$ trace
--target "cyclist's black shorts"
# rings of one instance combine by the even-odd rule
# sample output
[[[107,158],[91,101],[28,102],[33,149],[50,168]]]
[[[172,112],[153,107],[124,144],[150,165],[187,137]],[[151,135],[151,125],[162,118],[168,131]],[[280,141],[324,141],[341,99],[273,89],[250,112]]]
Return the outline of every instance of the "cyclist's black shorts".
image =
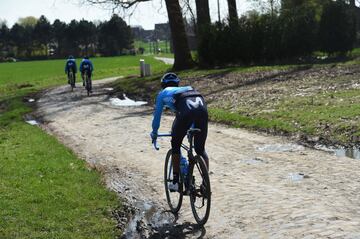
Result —
[[[199,128],[202,132],[195,134],[194,139],[194,147],[197,154],[201,155],[205,155],[205,142],[207,137],[208,125],[208,116],[207,107],[203,97],[199,93],[195,91],[189,91],[175,97],[176,100],[175,105],[177,110],[176,117],[173,123],[172,130],[172,141],[171,139],[172,149],[174,154],[180,154],[180,149],[182,141],[188,130],[193,123],[195,128]]]
[[[70,73],[68,72],[73,71],[74,74],[76,72],[76,68],[75,65],[67,65],[67,72]]]
[[[88,77],[91,78],[91,74],[92,75],[90,70],[83,70],[82,73],[82,75],[86,74],[84,73],[87,72]]]

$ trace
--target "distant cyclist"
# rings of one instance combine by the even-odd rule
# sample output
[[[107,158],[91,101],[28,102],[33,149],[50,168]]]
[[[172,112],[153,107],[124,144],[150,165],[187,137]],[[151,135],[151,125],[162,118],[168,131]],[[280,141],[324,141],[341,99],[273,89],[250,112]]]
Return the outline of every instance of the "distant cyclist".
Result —
[[[81,73],[83,82],[83,86],[85,86],[84,74],[86,70],[88,75],[90,82],[90,92],[92,92],[92,84],[91,79],[92,73],[94,69],[92,62],[90,61],[88,56],[85,56],[82,61],[79,68]]]
[[[73,71],[74,79],[74,85],[76,81],[76,78],[77,68],[75,58],[71,55],[70,55],[67,60],[65,66],[65,74],[69,75],[68,76],[68,84],[70,84],[70,71]]]
[[[166,106],[176,113],[176,116],[172,126],[172,138],[171,142],[172,150],[173,174],[173,182],[169,184],[169,190],[174,191],[178,191],[179,184],[180,158],[180,149],[182,141],[188,130],[193,123],[195,128],[198,128],[202,131],[194,136],[194,147],[197,154],[202,156],[208,167],[209,161],[205,149],[205,142],[207,137],[208,125],[208,113],[206,104],[202,95],[190,86],[179,87],[180,80],[176,74],[172,73],[166,73],[161,80],[161,85],[163,89],[159,92],[156,101],[156,106],[152,123],[152,128],[151,137],[153,142],[157,139],[158,131],[160,124],[161,116],[164,106]]]

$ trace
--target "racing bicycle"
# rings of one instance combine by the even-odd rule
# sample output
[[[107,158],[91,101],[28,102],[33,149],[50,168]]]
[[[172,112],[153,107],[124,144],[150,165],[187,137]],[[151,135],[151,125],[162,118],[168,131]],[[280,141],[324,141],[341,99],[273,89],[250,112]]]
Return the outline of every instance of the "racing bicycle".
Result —
[[[200,132],[200,129],[194,128],[190,128],[187,132],[187,137],[189,145],[182,144],[181,146],[187,153],[189,165],[188,171],[188,175],[183,175],[180,169],[179,189],[178,192],[169,191],[168,184],[173,182],[173,171],[171,155],[173,154],[171,148],[167,153],[165,160],[164,171],[164,182],[167,201],[171,210],[174,214],[178,213],[182,205],[183,196],[188,195],[189,197],[193,215],[198,225],[203,226],[207,221],[210,213],[211,199],[211,191],[210,182],[207,165],[202,157],[193,153],[194,147],[193,143],[194,135]],[[172,134],[158,134],[158,137],[170,137]],[[155,139],[154,144],[155,149],[159,150],[159,148]]]

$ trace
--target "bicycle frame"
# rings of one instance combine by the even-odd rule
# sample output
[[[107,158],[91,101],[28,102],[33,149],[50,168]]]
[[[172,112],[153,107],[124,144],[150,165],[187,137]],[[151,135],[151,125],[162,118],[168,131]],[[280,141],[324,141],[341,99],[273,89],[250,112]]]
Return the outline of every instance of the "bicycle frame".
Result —
[[[193,128],[189,128],[191,129],[187,130],[187,136],[189,144],[189,146],[188,146],[183,143],[181,144],[181,148],[182,148],[187,151],[188,155],[189,160],[190,159],[194,158],[193,151],[194,146],[193,143],[194,134],[201,131],[199,130],[201,129]],[[170,133],[162,133],[158,134],[158,137],[170,137],[173,135]],[[158,150],[159,150],[156,139],[153,143],[155,149]]]

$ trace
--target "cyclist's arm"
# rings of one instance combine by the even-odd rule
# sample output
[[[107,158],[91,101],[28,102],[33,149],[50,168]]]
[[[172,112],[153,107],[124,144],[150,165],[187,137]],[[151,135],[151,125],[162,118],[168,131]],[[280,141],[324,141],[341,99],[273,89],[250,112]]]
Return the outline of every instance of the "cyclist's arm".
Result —
[[[83,62],[81,62],[80,65],[79,69],[80,71],[81,72],[82,72],[82,68]]]
[[[160,126],[161,115],[163,110],[164,105],[163,100],[163,95],[161,91],[157,97],[156,101],[156,105],[154,113],[154,116],[152,124],[153,133],[157,134],[158,130]]]
[[[76,61],[74,61],[74,66],[75,64],[74,70],[75,68],[75,73],[77,73],[77,68]]]
[[[65,73],[69,72],[68,71],[67,66],[67,62],[65,65]]]

